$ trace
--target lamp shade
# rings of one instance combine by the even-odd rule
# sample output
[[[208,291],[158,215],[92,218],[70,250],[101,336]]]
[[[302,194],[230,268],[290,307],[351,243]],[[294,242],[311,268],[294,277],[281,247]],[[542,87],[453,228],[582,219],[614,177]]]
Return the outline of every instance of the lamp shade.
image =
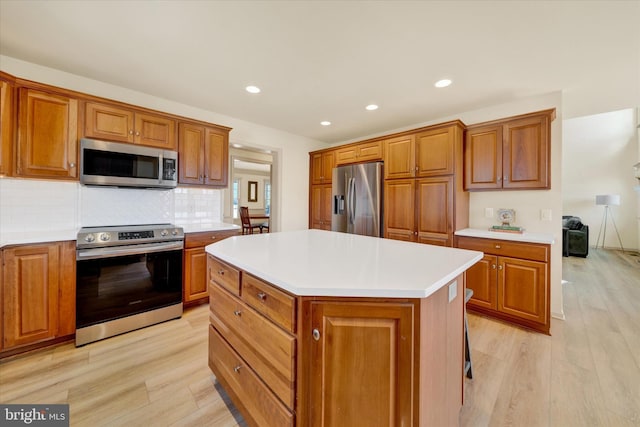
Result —
[[[596,195],[596,205],[620,205],[620,195]]]

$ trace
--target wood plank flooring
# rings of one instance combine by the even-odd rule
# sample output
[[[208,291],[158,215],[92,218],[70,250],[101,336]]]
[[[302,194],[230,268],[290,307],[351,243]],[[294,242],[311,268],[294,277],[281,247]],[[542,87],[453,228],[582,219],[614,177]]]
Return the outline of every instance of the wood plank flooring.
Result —
[[[479,316],[469,315],[474,380],[465,379],[465,401],[460,418],[460,426],[610,426],[640,426],[640,257],[615,251],[592,249],[587,259],[573,257],[563,258],[565,321],[552,319],[552,337],[530,332]],[[0,403],[69,403],[72,426],[245,426],[243,421],[207,367],[207,343],[208,305],[187,310],[182,318],[78,348],[67,344],[0,361]]]

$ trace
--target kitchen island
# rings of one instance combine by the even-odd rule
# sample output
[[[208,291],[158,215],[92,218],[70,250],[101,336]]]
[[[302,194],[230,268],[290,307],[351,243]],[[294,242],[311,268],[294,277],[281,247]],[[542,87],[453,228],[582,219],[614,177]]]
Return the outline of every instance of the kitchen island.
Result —
[[[483,258],[480,252],[441,247],[317,230],[299,231],[233,237],[206,247],[210,301],[209,366],[249,424],[260,426],[402,426],[457,425],[462,402],[463,360],[464,271]]]

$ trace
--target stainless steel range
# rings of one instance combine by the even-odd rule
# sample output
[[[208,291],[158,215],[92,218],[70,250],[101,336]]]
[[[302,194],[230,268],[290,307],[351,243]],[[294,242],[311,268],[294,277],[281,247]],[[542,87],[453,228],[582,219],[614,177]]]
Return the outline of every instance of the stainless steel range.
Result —
[[[76,347],[81,345],[182,316],[182,268],[184,237],[182,228],[167,224],[150,225],[118,226],[82,228],[77,235],[76,268]]]

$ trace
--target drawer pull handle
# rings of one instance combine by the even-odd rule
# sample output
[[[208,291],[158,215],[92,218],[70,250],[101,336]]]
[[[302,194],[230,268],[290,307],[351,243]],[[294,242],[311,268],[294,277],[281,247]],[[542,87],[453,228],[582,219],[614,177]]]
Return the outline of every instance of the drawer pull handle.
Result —
[[[211,240],[215,240],[216,238],[216,236],[211,236]]]
[[[495,245],[496,250],[497,249],[500,249],[502,247],[499,245]]]
[[[257,296],[261,301],[265,301],[267,297],[267,294],[263,292],[259,292],[257,295]]]
[[[235,310],[234,312],[234,316],[235,315],[239,317],[241,316],[242,312],[239,310]]]
[[[318,329],[316,328],[312,330],[312,335],[314,339],[314,340],[319,341],[320,337],[320,333]]]
[[[239,365],[233,368],[234,372],[239,373],[239,372],[242,367],[243,366]]]
[[[218,274],[222,276],[224,276],[225,271],[223,270],[218,270]]]

